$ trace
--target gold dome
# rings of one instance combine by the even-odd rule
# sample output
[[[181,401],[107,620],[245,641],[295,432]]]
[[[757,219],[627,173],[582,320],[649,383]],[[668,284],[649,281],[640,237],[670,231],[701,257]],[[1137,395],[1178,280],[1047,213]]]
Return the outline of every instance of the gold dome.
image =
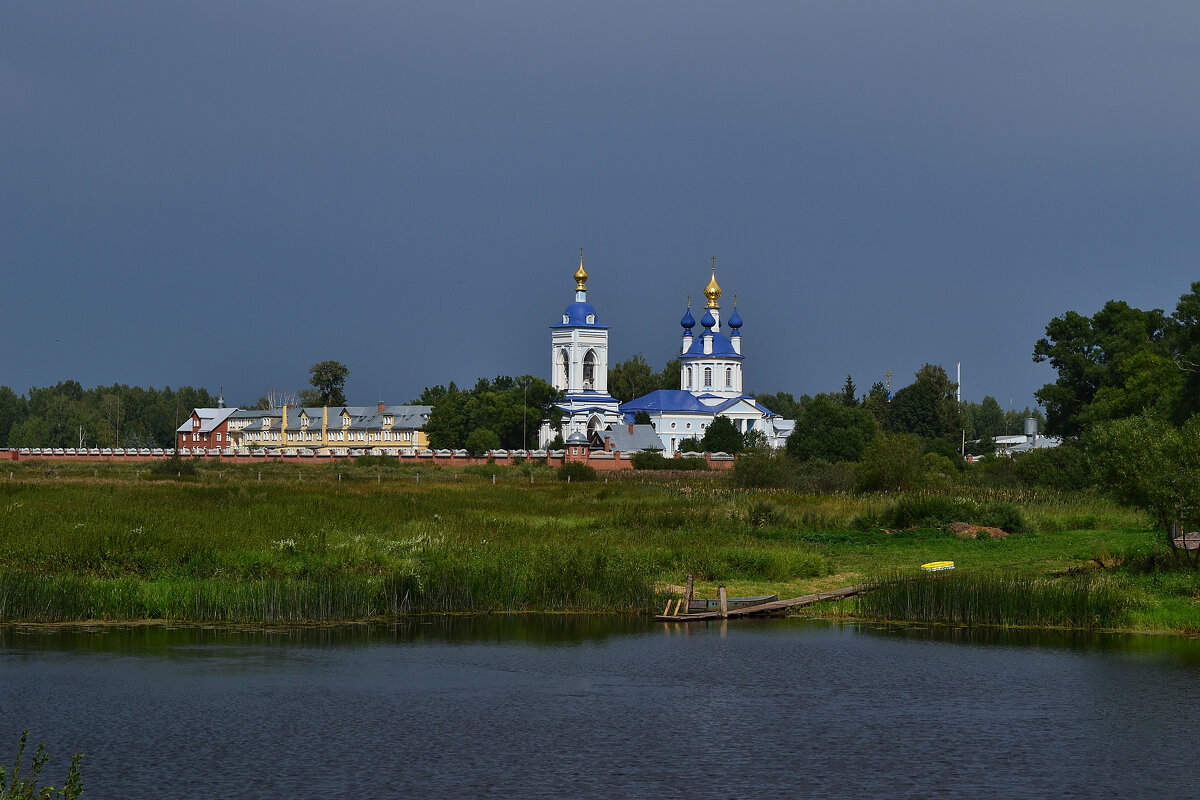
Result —
[[[579,291],[586,291],[586,283],[588,279],[588,274],[584,268],[583,263],[583,257],[582,248],[580,248],[580,262],[579,267],[573,276],[577,283],[576,290]]]
[[[712,268],[712,276],[704,290],[704,295],[708,300],[706,308],[719,308],[718,299],[722,296],[722,291],[715,277],[715,256]]]

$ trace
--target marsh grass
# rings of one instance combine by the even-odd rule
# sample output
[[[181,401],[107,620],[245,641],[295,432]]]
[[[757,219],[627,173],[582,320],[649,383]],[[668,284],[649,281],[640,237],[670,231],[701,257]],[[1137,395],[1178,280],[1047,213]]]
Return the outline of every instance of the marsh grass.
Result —
[[[850,528],[856,516],[881,515],[903,498],[895,494],[804,494],[774,490],[741,490],[716,473],[613,472],[594,482],[559,482],[550,469],[527,464],[476,470],[374,460],[362,463],[277,462],[245,465],[198,463],[191,478],[146,480],[146,466],[62,464],[49,476],[42,465],[19,461],[0,483],[0,622],[151,619],[264,622],[352,620],[410,612],[562,611],[644,612],[661,609],[660,592],[693,574],[706,592],[723,582],[746,593],[803,592],[834,577],[845,585],[891,569],[945,557],[996,567],[1018,563],[1030,571],[1065,568],[1092,557],[1100,540],[1113,552],[1142,540],[1137,516],[1088,495],[962,491],[973,503],[1007,502],[1019,505],[1036,530],[1048,519],[1059,532],[966,543],[936,529],[890,533]],[[1069,532],[1071,522],[1102,526],[1085,540]]]
[[[1113,626],[1134,603],[1134,597],[1114,581],[1089,577],[1047,578],[1028,575],[954,572],[929,574],[895,574],[876,581],[874,589],[857,600],[857,613],[867,618],[932,624],[1088,628]]]

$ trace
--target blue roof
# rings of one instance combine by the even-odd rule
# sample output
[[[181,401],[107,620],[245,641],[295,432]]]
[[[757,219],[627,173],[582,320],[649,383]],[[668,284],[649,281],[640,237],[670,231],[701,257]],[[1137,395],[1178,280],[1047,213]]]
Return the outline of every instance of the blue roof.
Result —
[[[743,325],[743,321],[738,312],[736,306],[735,306],[732,314],[728,322],[729,327],[733,330],[735,335],[739,335],[738,330]]]
[[[599,324],[595,310],[591,304],[585,301],[578,301],[570,304],[564,311],[567,321],[550,326],[552,328],[575,327],[608,328],[606,326]],[[589,323],[586,318],[591,315],[593,321]]]
[[[743,359],[742,355],[735,351],[728,337],[718,332],[707,331],[695,339],[688,351],[681,356],[682,359],[695,358],[711,358],[715,357],[729,359]],[[705,354],[704,349],[704,340],[709,337],[712,341],[712,352]]]
[[[619,408],[620,412],[624,414],[635,413],[639,411],[656,412],[691,412],[710,413],[711,409],[703,404],[690,392],[682,390],[658,390],[622,404]]]
[[[680,323],[682,327],[689,330],[695,326],[696,322],[692,315],[689,307],[686,312]]]

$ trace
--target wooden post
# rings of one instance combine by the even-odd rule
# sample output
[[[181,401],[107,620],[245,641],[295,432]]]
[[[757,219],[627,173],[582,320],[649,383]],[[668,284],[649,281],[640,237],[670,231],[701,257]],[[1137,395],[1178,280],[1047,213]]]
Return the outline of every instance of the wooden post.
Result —
[[[694,593],[694,576],[690,573],[687,579],[685,593],[685,601],[684,612],[685,614],[690,613],[690,609]]]
[[[721,619],[727,618],[728,612],[728,600],[725,586],[721,585],[718,590],[719,594],[720,608]]]
[[[671,601],[669,598],[664,609],[662,616],[669,616],[670,609],[671,605]]]
[[[680,610],[684,601],[681,597],[677,602],[675,608],[674,615],[677,616],[680,614]]]

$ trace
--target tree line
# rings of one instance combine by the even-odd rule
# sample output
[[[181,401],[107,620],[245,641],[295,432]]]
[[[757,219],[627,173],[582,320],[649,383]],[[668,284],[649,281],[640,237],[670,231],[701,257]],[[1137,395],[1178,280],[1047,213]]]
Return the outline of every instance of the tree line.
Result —
[[[173,389],[169,386],[162,389],[116,384],[85,389],[77,381],[68,380],[49,387],[34,387],[20,395],[7,386],[0,386],[0,447],[174,447],[175,430],[190,414],[193,408],[215,406],[218,400],[205,389],[188,386]]]

